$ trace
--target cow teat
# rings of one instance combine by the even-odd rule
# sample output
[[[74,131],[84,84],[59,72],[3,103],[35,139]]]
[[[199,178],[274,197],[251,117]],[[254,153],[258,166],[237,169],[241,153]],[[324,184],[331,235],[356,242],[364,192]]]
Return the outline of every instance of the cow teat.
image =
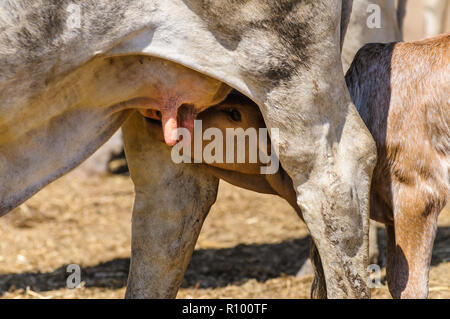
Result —
[[[148,95],[156,102],[144,109],[140,109],[140,113],[144,116],[152,119],[161,120],[165,143],[171,146],[175,145],[178,141],[178,128],[186,128],[193,137],[194,121],[197,114],[211,106],[216,105],[226,98],[231,89],[229,86],[217,80],[181,65],[170,61],[156,58],[152,58],[147,62],[151,64],[151,77],[148,79],[149,83]]]

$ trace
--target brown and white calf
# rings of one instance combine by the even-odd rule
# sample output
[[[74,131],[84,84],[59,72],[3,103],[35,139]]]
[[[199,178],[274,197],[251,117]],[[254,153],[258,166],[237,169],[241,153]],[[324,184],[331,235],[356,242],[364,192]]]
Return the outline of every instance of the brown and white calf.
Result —
[[[450,81],[450,33],[436,37],[414,42],[383,44],[368,44],[358,52],[346,76],[347,85],[360,114],[376,141],[378,154],[378,160],[373,176],[371,192],[371,218],[386,224],[387,234],[387,276],[390,291],[394,298],[425,298],[428,292],[428,276],[433,244],[436,233],[438,215],[447,202],[450,192],[449,184],[450,152],[450,107],[449,103]]]
[[[437,216],[445,205],[449,195],[450,115],[449,101],[450,83],[450,34],[434,38],[410,43],[368,44],[358,52],[346,76],[348,88],[361,116],[376,140],[378,152],[378,161],[373,176],[371,192],[371,218],[387,225],[388,253],[387,276],[389,288],[394,298],[426,298],[428,291],[428,276],[432,249],[437,227]],[[287,200],[301,217],[301,210],[297,205],[295,192],[290,178],[282,168],[274,175],[259,175],[260,162],[239,164],[213,163],[208,166],[210,173],[235,185],[259,192],[276,194]],[[198,119],[202,120],[203,131],[214,126],[225,133],[226,128],[262,128],[266,125],[258,108],[251,100],[237,94],[231,94],[224,102],[199,114]],[[149,128],[163,140],[160,124],[149,122]]]

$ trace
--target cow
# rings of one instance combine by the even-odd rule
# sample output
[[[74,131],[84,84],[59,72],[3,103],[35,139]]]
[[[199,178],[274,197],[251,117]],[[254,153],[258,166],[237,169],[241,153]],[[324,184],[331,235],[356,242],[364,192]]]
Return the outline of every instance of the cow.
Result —
[[[387,280],[393,298],[426,298],[428,293],[428,276],[432,250],[437,228],[437,217],[446,204],[450,194],[449,176],[450,150],[450,108],[448,96],[450,79],[450,34],[445,34],[437,37],[415,42],[380,44],[368,44],[359,50],[346,75],[346,82],[352,97],[364,121],[375,138],[379,155],[371,188],[371,218],[387,225]],[[262,175],[259,170],[263,164],[259,161],[251,162],[247,159],[242,163],[203,163],[213,175],[237,186],[263,193],[278,195],[286,200],[302,218],[302,212],[296,201],[296,195],[291,178],[282,168],[274,174]],[[202,135],[210,128],[218,128],[224,136],[229,128],[247,131],[252,128],[265,128],[264,120],[256,104],[249,99],[236,92],[220,104],[200,114],[198,119],[202,121]],[[147,128],[155,138],[163,142],[160,121],[147,121]],[[271,153],[271,144],[256,142],[262,153]],[[247,144],[248,149],[253,145]]]
[[[340,56],[345,31],[350,16],[352,1],[319,0],[235,1],[167,0],[92,1],[10,0],[0,2],[0,215],[7,213],[49,183],[71,170],[91,154],[122,126],[126,153],[135,190],[135,201],[132,220],[132,251],[126,298],[170,298],[176,295],[206,214],[216,198],[218,179],[199,166],[171,162],[170,145],[176,141],[172,130],[181,126],[189,128],[197,112],[210,104],[215,97],[207,90],[207,98],[200,97],[201,106],[190,100],[169,101],[166,115],[165,144],[155,142],[145,128],[145,109],[160,109],[162,105],[151,84],[152,60],[162,59],[199,73],[209,88],[234,88],[258,104],[268,128],[279,128],[279,135],[271,141],[278,146],[278,157],[288,175],[292,178],[299,205],[316,247],[315,261],[322,261],[324,281],[317,281],[322,295],[331,298],[366,298],[370,296],[367,286],[369,187],[376,156],[375,144],[350,98],[344,79]],[[184,104],[188,103],[187,121],[178,122],[178,117]],[[170,92],[181,93],[175,86]]]
[[[342,56],[342,60],[344,71],[347,71],[356,53],[364,44],[375,42],[385,43],[403,40],[402,32],[403,16],[404,18],[406,1],[385,0],[376,2],[379,8],[380,18],[382,23],[380,28],[369,28],[367,22],[370,17],[371,13],[370,9],[373,4],[370,0],[360,0],[354,3],[343,47]],[[369,234],[370,238],[369,243],[370,263],[374,264],[378,263],[379,251],[377,243],[377,230],[375,222],[371,222],[371,225]],[[311,265],[309,259],[298,274],[304,274],[311,271]],[[151,112],[156,112],[153,110],[147,110],[147,117],[152,117]],[[107,160],[103,161],[105,168]],[[120,162],[123,166],[124,160]],[[158,118],[157,115],[152,118]],[[98,157],[100,155],[94,154]]]

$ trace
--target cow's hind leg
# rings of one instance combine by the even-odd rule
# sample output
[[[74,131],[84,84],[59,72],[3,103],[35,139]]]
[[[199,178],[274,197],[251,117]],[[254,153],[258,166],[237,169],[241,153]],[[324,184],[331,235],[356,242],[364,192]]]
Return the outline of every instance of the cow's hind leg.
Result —
[[[302,30],[296,34],[285,32],[280,42],[270,39],[255,50],[246,50],[247,58],[241,65],[255,99],[261,110],[268,129],[270,128],[272,145],[277,148],[281,165],[291,178],[297,195],[297,201],[321,259],[328,298],[368,298],[370,294],[368,287],[368,271],[369,191],[372,173],[376,160],[375,143],[352,102],[344,78],[340,53],[340,34],[342,1],[308,1],[308,10],[298,10],[294,20],[282,19],[282,25],[277,18],[277,30]],[[262,59],[258,55],[264,48],[270,48]],[[261,83],[261,75],[265,76],[266,82]],[[271,129],[278,129],[278,135]],[[299,4],[298,9],[305,8]]]
[[[175,164],[171,159],[170,148],[153,138],[151,132],[146,131],[146,119],[136,112],[127,121],[123,127],[125,149],[131,176],[135,186],[135,201],[132,220],[132,249],[131,262],[126,294],[126,298],[175,298],[187,267],[204,220],[211,206],[215,202],[218,184],[218,180],[205,172],[201,167],[191,164]]]
[[[409,194],[409,197],[396,198],[394,204],[394,225],[387,226],[387,278],[389,289],[393,298],[426,298],[428,294],[428,278],[433,245],[437,229],[437,218],[440,211],[443,207],[442,202],[436,201],[431,201],[425,197],[420,196],[420,190],[414,191],[403,188],[398,194]]]
[[[297,195],[297,202],[319,253],[323,268],[328,298],[358,298],[369,297],[367,268],[368,264],[369,198],[369,190],[372,172],[376,159],[375,143],[351,102],[343,82],[342,70],[332,70],[324,77],[317,69],[315,73],[308,73],[309,80],[297,81],[302,84],[293,89],[291,94],[285,93],[278,95],[273,91],[271,98],[290,96],[295,98],[297,91],[304,94],[297,99],[300,109],[295,112],[278,107],[268,108],[265,117],[268,128],[279,128],[279,139],[272,138],[272,142],[279,145],[280,162],[292,179]],[[332,77],[333,86],[322,81]],[[269,100],[272,104],[283,105],[282,101]],[[314,93],[307,97],[308,89]],[[307,87],[311,82],[313,87]],[[317,103],[312,103],[309,98]]]
[[[333,155],[331,149],[328,154],[332,163],[322,162],[319,158],[315,164],[317,170],[310,175],[308,180],[302,182],[294,178],[295,183],[298,194],[298,202],[320,256],[321,262],[323,268],[325,281],[318,279],[319,284],[326,283],[327,298],[369,298],[369,293],[367,285],[368,241],[369,222],[368,217],[368,198],[370,179],[375,157],[372,142],[361,130],[360,140],[366,140],[366,145],[356,146],[352,151],[360,154],[359,159],[348,154],[352,143],[344,137],[349,132],[343,132],[341,136],[340,147],[347,150],[346,159],[340,158],[343,154],[339,154],[342,150]],[[324,287],[320,287],[317,291],[324,291]],[[323,297],[322,293],[316,297]]]
[[[316,246],[311,241],[310,252],[310,258],[312,266],[314,273],[314,278],[311,289],[311,299],[326,299],[327,297],[326,282],[322,264],[319,253]],[[369,262],[373,264],[377,263],[379,255],[378,245],[372,243],[377,240],[377,236],[372,233],[377,231],[376,224],[374,221],[370,221],[369,244]]]

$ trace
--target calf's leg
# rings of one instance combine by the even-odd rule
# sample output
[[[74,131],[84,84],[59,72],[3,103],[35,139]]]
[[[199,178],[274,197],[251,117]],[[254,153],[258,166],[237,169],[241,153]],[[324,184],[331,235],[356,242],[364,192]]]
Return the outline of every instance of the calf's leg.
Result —
[[[437,229],[437,217],[443,205],[437,201],[431,201],[425,197],[420,196],[420,190],[412,191],[404,188],[396,194],[408,194],[413,196],[406,198],[403,196],[396,197],[394,203],[394,225],[387,226],[387,278],[389,289],[393,298],[400,298],[404,299],[409,298],[426,298],[428,294],[428,278],[433,245]]]
[[[204,220],[217,195],[218,180],[198,165],[188,164],[175,164],[171,159],[170,147],[156,140],[150,131],[146,130],[146,119],[136,112],[123,124],[123,131],[125,150],[131,176],[135,186],[135,200],[132,219],[132,245],[131,262],[126,294],[126,298],[175,298],[186,269],[188,265]]]

